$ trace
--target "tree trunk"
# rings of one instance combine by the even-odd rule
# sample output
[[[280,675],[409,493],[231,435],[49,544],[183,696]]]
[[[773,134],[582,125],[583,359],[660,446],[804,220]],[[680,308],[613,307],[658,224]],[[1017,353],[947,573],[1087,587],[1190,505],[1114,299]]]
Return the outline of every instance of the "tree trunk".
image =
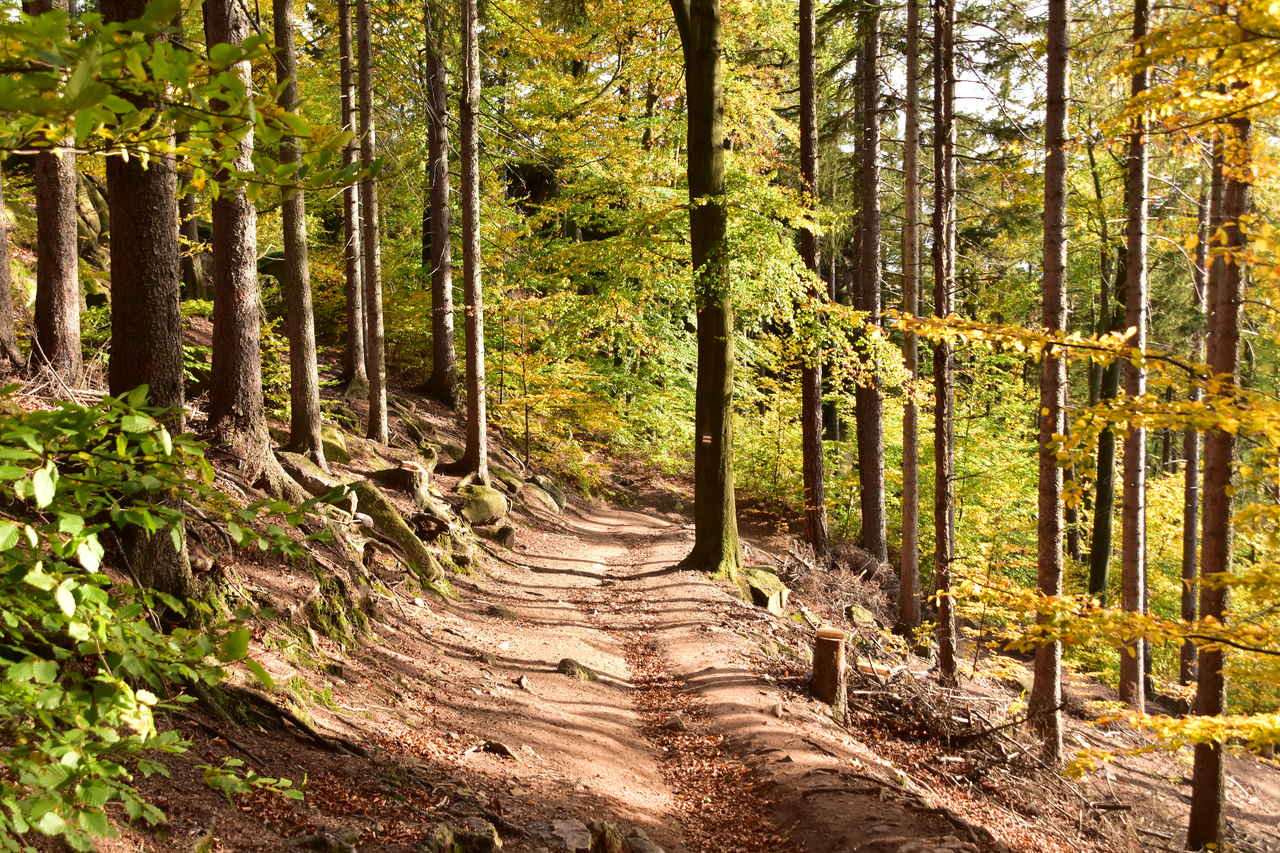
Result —
[[[65,383],[77,385],[82,367],[80,332],[81,289],[79,284],[77,173],[77,159],[70,140],[61,140],[67,150],[42,152],[35,156],[34,176],[37,229],[37,260],[34,329],[30,358],[32,370],[49,370]],[[39,15],[56,10],[69,10],[68,0],[27,0],[25,8],[30,15]]]
[[[481,92],[478,39],[477,0],[463,0],[463,40],[464,84],[461,102],[463,249],[464,294],[466,309],[465,334],[467,347],[466,358],[466,391],[467,397],[466,446],[462,464],[468,472],[475,472],[480,482],[487,482],[488,470],[484,324],[480,238],[480,209],[479,136],[477,117]]]
[[[21,363],[21,356],[17,342],[14,319],[14,308],[12,296],[11,264],[8,213],[4,198],[4,179],[2,165],[0,163],[0,372],[8,372],[18,367]]]
[[[727,255],[727,212],[724,176],[723,84],[720,0],[670,0],[683,48],[687,94],[688,124],[687,137],[691,251],[697,314],[697,373],[695,397],[695,543],[683,566],[715,573],[735,575],[741,563],[734,490],[732,435],[732,403],[734,352],[733,314]]]
[[[934,0],[933,68],[934,130],[934,191],[932,225],[933,238],[932,259],[934,274],[934,311],[937,316],[946,317],[953,312],[956,237],[955,232],[954,24],[955,20],[955,0]],[[935,588],[938,594],[937,634],[939,677],[947,685],[956,683],[956,624],[951,587],[951,569],[955,554],[954,489],[953,355],[950,343],[941,338],[933,344],[934,408],[934,476]]]
[[[818,346],[804,355],[801,373],[803,480],[806,539],[813,548],[818,562],[825,565],[829,558],[828,528],[825,501],[822,407],[822,363]],[[800,171],[805,190],[815,209],[818,202],[816,97],[815,84],[815,16],[813,0],[799,0],[800,144]],[[811,228],[801,228],[799,236],[802,259],[813,275],[815,285],[811,295],[815,302],[821,301],[822,291],[818,283],[819,265],[817,233]]]
[[[906,21],[906,106],[903,168],[904,174],[904,221],[902,231],[903,311],[913,316],[919,313],[920,260],[919,105],[919,0],[907,0]],[[918,414],[915,399],[908,395],[904,403],[903,446],[902,537],[899,575],[897,631],[909,637],[919,626],[921,619],[919,570],[919,494]],[[908,330],[903,337],[904,365],[913,381],[919,377],[917,336]]]
[[[347,331],[344,352],[344,380],[348,399],[358,399],[368,395],[369,387],[366,359],[363,279],[362,221],[359,180],[343,187],[343,220]],[[350,0],[338,0],[340,71],[340,110],[343,129],[353,137],[343,149],[343,166],[350,166],[359,160],[358,126],[352,53]]]
[[[1197,593],[1199,526],[1201,439],[1199,429],[1190,427],[1184,431],[1184,490],[1181,573],[1181,618],[1189,623],[1198,616]],[[1211,208],[1216,212],[1220,199],[1216,190],[1220,188],[1221,170],[1214,170],[1214,194],[1212,200],[1202,182],[1198,203],[1197,240],[1193,275],[1194,303],[1197,312],[1196,327],[1192,336],[1190,357],[1194,362],[1204,359],[1204,323],[1207,312],[1207,275],[1209,255]],[[1184,640],[1180,650],[1179,684],[1189,685],[1196,676],[1196,646],[1192,640]],[[1190,395],[1191,401],[1199,401],[1203,395],[1199,385],[1193,385]]]
[[[1140,114],[1134,118],[1128,142],[1125,189],[1126,211],[1126,327],[1135,330],[1128,344],[1142,351],[1147,347],[1147,210],[1148,176],[1145,120]],[[1146,429],[1138,426],[1129,430],[1125,439],[1122,514],[1122,602],[1126,612],[1146,612]],[[1145,640],[1139,639],[1120,651],[1120,699],[1141,712],[1145,707]],[[1135,398],[1146,393],[1146,369],[1138,363],[1127,361],[1124,366],[1126,395]],[[1135,0],[1132,39],[1140,54],[1149,23],[1148,0]],[[1147,70],[1141,65],[1131,78],[1131,98],[1137,98],[1147,89]]]
[[[112,227],[110,250],[112,299],[110,355],[108,369],[110,394],[120,396],[142,385],[149,386],[149,404],[168,410],[167,427],[174,433],[184,430],[184,394],[180,298],[181,276],[178,239],[176,162],[172,157],[130,158],[106,157],[106,177]],[[140,527],[128,527],[122,537],[130,568],[141,584],[183,599],[192,596],[194,583],[185,546],[175,548],[168,529],[149,534]],[[147,0],[103,0],[101,8],[107,22],[124,22],[143,16]],[[139,102],[139,108],[153,107]]]
[[[271,450],[264,412],[260,352],[260,295],[257,270],[257,211],[242,187],[233,182],[225,171],[217,176],[223,187],[212,204],[214,301],[212,371],[209,422],[216,441],[238,458],[242,477],[252,484],[265,472]],[[249,23],[243,5],[235,0],[206,0],[204,7],[206,39],[209,48],[219,43],[239,44],[249,35]],[[253,133],[251,128],[236,145],[235,169],[246,172],[252,170]],[[248,90],[252,85],[250,63],[242,60],[233,69]]]
[[[1066,255],[1066,152],[1069,31],[1069,0],[1048,0],[1046,146],[1043,265],[1043,323],[1051,333],[1063,332],[1066,318],[1065,277]],[[1066,381],[1066,363],[1055,350],[1047,349],[1043,355],[1040,386],[1038,502],[1038,584],[1041,595],[1060,596],[1063,582],[1062,471],[1057,462],[1055,436],[1064,432],[1063,394]],[[1035,657],[1034,680],[1029,702],[1033,723],[1043,739],[1043,757],[1052,762],[1060,761],[1062,749],[1061,704],[1061,643],[1055,640],[1038,647]]]
[[[1210,313],[1208,332],[1208,363],[1212,374],[1229,382],[1224,393],[1235,383],[1239,366],[1240,312],[1243,299],[1244,275],[1241,262],[1229,259],[1243,257],[1247,243],[1240,221],[1249,211],[1248,148],[1251,121],[1246,115],[1232,119],[1223,132],[1231,135],[1220,150],[1233,153],[1235,161],[1224,171],[1224,153],[1215,157],[1214,168],[1220,172],[1223,190],[1218,227],[1210,231],[1225,234],[1223,244],[1211,261],[1209,277]],[[1204,441],[1204,464],[1200,604],[1200,617],[1226,622],[1229,589],[1218,581],[1231,569],[1231,483],[1236,434],[1220,429],[1209,430]],[[1224,799],[1224,776],[1222,743],[1196,745],[1194,755],[1191,808],[1187,849],[1221,848]],[[1214,717],[1226,711],[1225,652],[1220,648],[1199,650],[1197,687],[1194,714]]]
[[[307,239],[305,193],[299,186],[284,189],[282,203],[282,224],[285,261],[283,286],[286,304],[286,325],[290,347],[290,432],[289,449],[306,455],[322,468],[326,468],[322,444],[318,370]],[[293,0],[273,0],[273,19],[277,78],[280,86],[279,105],[284,112],[298,112],[297,72],[293,35]],[[295,137],[285,133],[279,145],[279,159],[282,164],[291,165],[300,162],[299,146]]]
[[[1093,523],[1089,564],[1089,594],[1105,602],[1109,592],[1110,576],[1110,562],[1112,557],[1115,496],[1115,465],[1116,433],[1109,425],[1099,433],[1096,468]],[[1114,361],[1103,368],[1098,387],[1098,402],[1113,400],[1118,393],[1121,370],[1120,361]],[[1100,326],[1099,331],[1106,334],[1124,329],[1125,316],[1120,307],[1111,308],[1111,299],[1106,299],[1104,305],[1112,314]],[[1114,290],[1119,294],[1127,280],[1127,248],[1119,247],[1116,253]]]
[[[430,184],[430,205],[429,266],[431,277],[432,307],[432,372],[427,384],[428,394],[452,407],[456,404],[458,380],[454,333],[450,193],[448,154],[448,123],[447,67],[443,58],[444,37],[438,11],[429,0],[425,6],[427,35],[426,56],[428,71],[428,132]]]
[[[388,442],[387,403],[382,298],[378,185],[372,172],[376,149],[376,143],[372,99],[372,42],[369,0],[357,0],[359,115],[362,166],[364,170],[360,189],[363,259],[362,279],[364,291],[366,366],[369,383],[369,408],[367,434],[370,439],[383,443]]]
[[[881,305],[879,170],[878,159],[880,150],[879,111],[880,90],[878,68],[880,5],[873,0],[864,5],[860,22],[862,45],[862,133],[860,150],[862,231],[858,294],[860,298],[858,308],[868,313],[870,322],[878,325]],[[862,525],[862,547],[880,563],[888,562],[884,486],[883,399],[877,382],[859,386],[855,394]]]

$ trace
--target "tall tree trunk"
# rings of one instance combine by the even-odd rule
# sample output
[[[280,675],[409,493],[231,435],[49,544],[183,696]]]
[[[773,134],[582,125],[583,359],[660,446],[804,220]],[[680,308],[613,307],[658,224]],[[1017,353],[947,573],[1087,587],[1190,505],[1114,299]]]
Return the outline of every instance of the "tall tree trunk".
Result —
[[[77,173],[77,158],[68,139],[58,143],[67,150],[42,152],[36,155],[34,171],[37,230],[37,259],[34,331],[30,356],[32,369],[50,371],[66,383],[77,384],[82,366],[80,331],[81,292],[79,283]],[[68,0],[27,0],[24,7],[30,15],[39,15],[56,10],[69,11]]]
[[[1181,575],[1181,619],[1189,622],[1197,619],[1197,583],[1198,567],[1201,437],[1198,429],[1190,427],[1184,431],[1184,455],[1185,459]],[[1204,358],[1204,327],[1207,311],[1207,275],[1209,256],[1210,222],[1220,200],[1218,191],[1221,187],[1221,170],[1213,170],[1213,192],[1212,199],[1202,181],[1197,210],[1197,241],[1193,274],[1194,304],[1197,312],[1196,327],[1191,340],[1191,359],[1198,362]],[[1189,685],[1196,676],[1196,647],[1193,641],[1185,639],[1180,650],[1179,684]],[[1191,401],[1197,402],[1203,397],[1202,389],[1194,384],[1190,394]]]
[[[184,430],[184,400],[180,294],[181,278],[178,235],[176,162],[172,157],[132,158],[106,157],[106,181],[112,228],[110,247],[112,301],[110,354],[108,368],[110,393],[120,396],[142,385],[149,385],[149,403],[168,410],[167,425],[173,433]],[[180,598],[191,597],[194,584],[185,544],[176,548],[168,530],[150,533],[139,527],[129,527],[122,536],[130,568],[140,583]],[[102,0],[101,8],[107,22],[124,22],[143,16],[147,0]],[[156,106],[139,102],[139,108]]]
[[[695,543],[683,566],[716,573],[735,575],[741,563],[734,490],[732,435],[732,403],[734,352],[734,332],[727,252],[727,207],[725,202],[723,113],[724,107],[721,51],[721,17],[719,0],[670,0],[682,44],[686,78],[688,121],[687,136],[691,250],[697,315],[697,373],[695,397]]]
[[[805,355],[801,371],[803,477],[806,539],[813,548],[818,562],[825,565],[829,557],[829,549],[824,476],[822,405],[822,366],[820,347],[816,346]],[[815,22],[814,0],[799,0],[800,144],[800,171],[805,190],[816,211],[818,201],[816,96],[815,83]],[[821,301],[822,289],[819,283],[819,262],[817,233],[811,228],[802,228],[799,235],[802,258],[814,277],[814,287],[810,294],[815,302]]]
[[[429,394],[452,407],[456,404],[458,378],[454,334],[450,193],[448,154],[448,122],[447,67],[443,57],[444,37],[440,11],[428,0],[424,7],[427,33],[426,56],[428,75],[428,168],[430,172],[430,203],[429,268],[431,272],[432,310],[432,373],[426,385]]]
[[[1115,496],[1115,465],[1116,433],[1110,425],[1099,433],[1098,442],[1094,499],[1094,510],[1089,561],[1089,594],[1105,601],[1109,591],[1110,577],[1110,562],[1112,557]],[[1103,368],[1098,387],[1098,403],[1113,400],[1118,394],[1121,370],[1120,361],[1114,361]],[[1106,334],[1124,329],[1125,316],[1121,305],[1114,308],[1110,299],[1103,299],[1104,309],[1112,314],[1100,326],[1099,331]],[[1127,248],[1122,246],[1115,252],[1115,292],[1122,293],[1127,277]]]
[[[463,0],[463,48],[464,82],[460,106],[462,177],[462,213],[464,294],[466,310],[465,329],[466,345],[466,385],[467,405],[465,453],[458,465],[468,472],[474,472],[481,482],[488,481],[487,418],[483,300],[480,237],[481,195],[479,164],[479,133],[477,119],[481,90],[479,62],[477,0]]]
[[[868,313],[870,323],[878,324],[881,306],[879,171],[878,162],[880,148],[879,111],[880,92],[878,66],[880,9],[877,0],[871,0],[864,5],[860,22],[862,46],[862,133],[860,150],[862,231],[859,273],[858,308]],[[888,561],[884,487],[883,398],[877,382],[859,386],[855,394],[862,525],[862,547],[881,563]]]
[[[184,299],[209,299],[207,283],[200,267],[197,249],[200,243],[198,224],[196,219],[197,195],[190,183],[191,170],[185,163],[185,158],[180,157],[177,164],[178,182],[177,215],[178,220],[181,281]],[[188,143],[189,133],[182,131],[175,136],[175,145],[180,151]]]
[[[932,227],[932,262],[934,274],[934,311],[937,316],[946,317],[953,312],[956,237],[955,232],[955,153],[954,101],[955,93],[954,45],[955,0],[934,0],[933,15],[934,185]],[[956,683],[956,623],[951,586],[951,569],[955,554],[954,485],[954,426],[953,353],[949,341],[941,339],[933,343],[934,412],[934,478],[935,588],[938,594],[937,634],[939,677],[944,684]]]
[[[1069,32],[1069,0],[1048,0],[1046,143],[1043,267],[1043,323],[1051,333],[1063,332],[1066,319],[1065,277],[1066,253],[1066,152]],[[1057,463],[1055,436],[1062,434],[1066,362],[1055,350],[1047,348],[1042,358],[1039,428],[1038,521],[1038,587],[1042,596],[1059,596],[1063,590],[1062,470]],[[1061,706],[1061,643],[1055,640],[1038,647],[1035,657],[1034,680],[1029,703],[1033,724],[1042,737],[1044,758],[1055,763],[1060,760],[1062,748]],[[1038,621],[1048,618],[1040,613]]]
[[[919,39],[920,33],[919,0],[907,0],[906,21],[906,100],[903,168],[904,174],[904,220],[902,232],[903,311],[911,316],[919,313],[920,260],[919,99]],[[904,406],[903,441],[902,537],[899,576],[897,630],[908,637],[919,627],[921,619],[919,569],[919,493],[918,412],[914,398],[907,396]],[[917,336],[908,330],[903,337],[904,366],[913,380],[919,377]]]
[[[307,241],[305,193],[299,186],[284,189],[282,207],[285,277],[286,325],[290,347],[290,449],[305,454],[322,468],[326,467],[321,439],[321,424],[318,369]],[[293,35],[293,0],[273,0],[273,19],[277,78],[280,86],[279,105],[285,112],[296,113],[298,109],[297,72]],[[298,140],[287,132],[280,141],[279,158],[282,164],[291,165],[300,162]]]
[[[0,373],[8,372],[19,367],[21,358],[16,336],[12,292],[11,253],[9,231],[8,213],[4,198],[4,179],[2,165],[0,163]]]
[[[217,176],[223,187],[212,204],[214,301],[212,371],[209,422],[216,441],[238,458],[244,479],[253,484],[265,473],[270,453],[270,440],[264,415],[260,352],[260,295],[257,271],[257,211],[242,187],[233,182],[225,171]],[[249,22],[243,5],[235,0],[206,0],[204,6],[206,41],[210,48],[218,43],[239,44],[249,35]],[[235,146],[235,169],[246,172],[252,170],[253,133],[251,128]],[[233,69],[248,91],[252,85],[250,63],[242,60]]]
[[[362,217],[360,198],[360,183],[357,179],[343,188],[344,265],[346,284],[346,344],[344,348],[344,377],[347,397],[354,400],[365,397],[369,390],[365,341],[365,311],[364,307]],[[359,137],[353,64],[350,0],[338,0],[340,71],[340,109],[343,129],[353,137],[343,150],[343,166],[350,166],[359,160]]]
[[[1129,345],[1142,350],[1147,347],[1147,208],[1148,176],[1145,120],[1140,114],[1134,118],[1128,142],[1125,191],[1126,203],[1126,326],[1135,330]],[[1146,611],[1146,429],[1138,426],[1129,430],[1125,439],[1122,514],[1122,603],[1126,612]],[[1145,709],[1146,640],[1138,639],[1120,652],[1120,698],[1138,711]],[[1146,393],[1146,368],[1129,360],[1124,366],[1126,394],[1132,399]],[[1140,54],[1149,23],[1149,0],[1135,0],[1132,38]],[[1138,98],[1147,89],[1147,70],[1141,65],[1131,78],[1131,97]]]
[[[1246,248],[1246,237],[1239,221],[1249,212],[1250,196],[1248,150],[1251,121],[1246,115],[1233,118],[1223,132],[1230,135],[1219,151],[1213,165],[1223,186],[1220,221],[1210,231],[1226,235],[1221,248],[1215,252],[1210,264],[1209,291],[1208,363],[1212,374],[1228,382],[1224,392],[1234,385],[1239,369],[1240,311],[1243,300],[1244,274],[1240,261]],[[1220,582],[1231,569],[1231,488],[1235,433],[1215,428],[1206,434],[1204,445],[1203,516],[1201,562],[1200,617],[1225,622],[1228,611],[1228,588]],[[1224,775],[1222,743],[1197,744],[1194,754],[1191,809],[1187,845],[1188,849],[1221,848],[1224,799]],[[1225,652],[1220,648],[1199,650],[1195,715],[1218,716],[1226,710]],[[1233,161],[1224,169],[1224,157],[1233,156]]]
[[[360,189],[363,262],[362,277],[364,293],[366,364],[369,383],[369,408],[367,434],[369,438],[384,443],[388,441],[387,404],[382,295],[378,185],[372,170],[376,152],[376,143],[372,99],[372,40],[369,0],[357,0],[359,119],[361,147],[361,163],[364,170]]]

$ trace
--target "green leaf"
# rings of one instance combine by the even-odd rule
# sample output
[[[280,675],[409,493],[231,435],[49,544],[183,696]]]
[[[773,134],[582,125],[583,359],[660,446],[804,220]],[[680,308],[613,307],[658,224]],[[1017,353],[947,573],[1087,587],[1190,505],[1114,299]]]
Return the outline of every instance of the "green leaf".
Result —
[[[35,587],[44,591],[49,591],[53,589],[57,583],[56,579],[44,572],[41,563],[37,563],[23,578],[24,582],[31,586]]]
[[[47,507],[53,500],[56,488],[57,468],[51,460],[43,467],[37,470],[32,476],[33,496],[38,508]]]
[[[252,632],[246,626],[224,635],[220,643],[219,650],[219,659],[225,662],[237,661],[244,658],[247,654]]]
[[[32,662],[32,677],[36,682],[47,684],[52,683],[56,680],[58,673],[58,667],[56,662],[47,660],[37,660]]]
[[[120,422],[122,431],[133,433],[143,432],[152,430],[156,426],[156,422],[150,417],[145,415],[130,414],[122,417]]]
[[[245,657],[244,664],[248,670],[256,677],[263,688],[269,691],[273,690],[275,685],[273,679],[264,667],[253,659]]]
[[[79,534],[84,529],[84,522],[81,516],[73,514],[61,514],[59,517],[58,530],[62,533],[74,536]]]
[[[54,593],[55,600],[63,614],[68,617],[74,616],[76,610],[77,604],[72,592],[77,582],[68,577],[59,584]]]
[[[103,549],[97,539],[96,535],[91,535],[77,546],[76,556],[82,567],[91,572],[97,572],[101,565],[101,560],[103,553]]]
[[[0,551],[6,551],[13,547],[17,542],[19,531],[18,525],[9,521],[0,520]]]

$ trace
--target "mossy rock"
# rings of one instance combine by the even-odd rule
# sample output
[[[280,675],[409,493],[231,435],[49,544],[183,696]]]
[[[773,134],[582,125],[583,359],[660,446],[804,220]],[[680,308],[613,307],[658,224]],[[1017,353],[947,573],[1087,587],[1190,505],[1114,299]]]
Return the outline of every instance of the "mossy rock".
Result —
[[[321,429],[321,438],[326,460],[344,463],[350,462],[352,457],[347,448],[346,435],[342,430],[331,424],[322,424]]]
[[[437,558],[407,524],[400,512],[377,486],[367,480],[354,482],[350,487],[356,496],[358,510],[368,515],[376,529],[399,549],[403,558],[424,581],[429,583],[443,578],[443,570]]]
[[[580,681],[599,681],[598,676],[593,670],[571,658],[564,658],[557,664],[557,672]]]
[[[507,497],[495,488],[472,483],[462,487],[458,491],[466,500],[461,511],[462,516],[473,525],[491,524],[504,518],[511,511]]]
[[[739,583],[745,595],[756,605],[775,615],[781,616],[785,614],[791,590],[772,572],[765,567],[745,567],[740,572]]]
[[[455,444],[446,442],[440,445],[440,452],[451,462],[455,462],[462,459],[465,454],[464,448]]]
[[[322,469],[308,457],[302,454],[286,451],[279,451],[276,455],[285,471],[309,493],[314,496],[322,495],[340,484],[340,480]]]
[[[588,824],[592,839],[591,853],[627,853],[627,846],[621,831],[613,823],[598,821],[593,821]]]
[[[877,627],[878,621],[872,612],[868,609],[855,604],[850,604],[845,609],[845,615],[851,625],[866,627]]]
[[[551,496],[560,509],[563,509],[567,503],[566,496],[564,490],[551,478],[541,474],[536,474],[529,478],[528,482],[532,483]]]
[[[527,482],[519,487],[517,494],[526,505],[532,508],[540,509],[553,514],[560,514],[561,506],[552,495],[535,483]]]
[[[511,492],[517,491],[524,482],[516,473],[502,465],[490,462],[489,467],[489,472],[492,478],[496,481],[497,485]]]

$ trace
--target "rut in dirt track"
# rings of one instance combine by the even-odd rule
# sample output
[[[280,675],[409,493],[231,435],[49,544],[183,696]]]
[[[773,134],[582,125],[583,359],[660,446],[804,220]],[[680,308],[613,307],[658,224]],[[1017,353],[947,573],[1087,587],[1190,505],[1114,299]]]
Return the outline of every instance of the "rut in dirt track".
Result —
[[[650,537],[645,537],[608,563],[606,580],[589,612],[594,626],[621,639],[633,687],[629,697],[641,719],[640,733],[654,750],[663,778],[674,794],[677,813],[671,816],[682,825],[687,850],[703,853],[749,853],[795,849],[767,817],[771,804],[755,789],[750,769],[724,749],[722,736],[710,733],[705,702],[669,671],[667,659],[659,639],[665,603],[628,588],[627,580],[635,575]]]

